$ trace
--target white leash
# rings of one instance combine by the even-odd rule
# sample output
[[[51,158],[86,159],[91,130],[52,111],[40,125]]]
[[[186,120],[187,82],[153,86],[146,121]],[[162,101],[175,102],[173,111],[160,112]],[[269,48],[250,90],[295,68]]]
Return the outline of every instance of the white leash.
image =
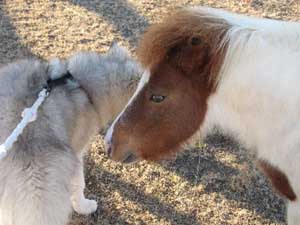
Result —
[[[17,140],[19,136],[23,131],[26,126],[31,122],[35,121],[37,117],[37,113],[39,108],[44,101],[48,96],[49,95],[49,91],[45,88],[39,93],[38,98],[30,108],[25,108],[23,112],[22,113],[22,117],[23,117],[21,121],[6,140],[5,141],[4,143],[0,145],[0,160],[4,158]]]

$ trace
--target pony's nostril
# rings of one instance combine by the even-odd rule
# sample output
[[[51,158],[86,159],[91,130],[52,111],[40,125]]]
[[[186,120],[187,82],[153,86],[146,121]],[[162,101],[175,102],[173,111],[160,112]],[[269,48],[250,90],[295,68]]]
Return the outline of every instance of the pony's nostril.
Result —
[[[122,163],[132,163],[136,161],[137,160],[137,156],[135,154],[131,153],[127,153],[122,161]]]

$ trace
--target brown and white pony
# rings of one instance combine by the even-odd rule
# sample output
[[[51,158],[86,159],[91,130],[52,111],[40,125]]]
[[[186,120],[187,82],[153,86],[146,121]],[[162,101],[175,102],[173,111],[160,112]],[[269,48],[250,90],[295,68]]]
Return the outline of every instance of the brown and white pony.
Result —
[[[150,27],[141,40],[138,51],[138,58],[146,69],[135,93],[127,105],[111,126],[105,138],[109,156],[113,159],[127,164],[141,159],[157,160],[178,151],[181,145],[197,133],[206,133],[212,125],[219,125],[224,131],[228,131],[240,140],[247,148],[255,150],[261,167],[277,191],[289,200],[288,207],[288,225],[300,225],[300,76],[300,23],[251,18],[215,9],[197,7],[180,10],[160,23]]]

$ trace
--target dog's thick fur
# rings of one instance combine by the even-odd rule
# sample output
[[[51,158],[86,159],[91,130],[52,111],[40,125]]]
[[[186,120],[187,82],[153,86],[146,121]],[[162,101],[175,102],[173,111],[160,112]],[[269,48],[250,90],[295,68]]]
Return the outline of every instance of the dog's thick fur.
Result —
[[[65,85],[55,87],[38,112],[37,120],[27,126],[7,156],[0,163],[0,225],[65,225],[73,208],[77,213],[86,214],[94,212],[97,208],[97,202],[85,198],[83,192],[85,185],[83,173],[82,156],[91,139],[98,131],[102,127],[120,111],[134,90],[140,69],[139,65],[130,57],[126,50],[113,46],[107,55],[99,55],[95,53],[80,53],[65,61],[55,60],[49,63],[37,59],[23,60],[6,66],[0,69],[0,140],[2,144],[20,121],[20,116],[23,109],[31,106],[36,99],[39,92],[45,84],[48,78],[58,76],[69,70],[77,82],[69,82]]]

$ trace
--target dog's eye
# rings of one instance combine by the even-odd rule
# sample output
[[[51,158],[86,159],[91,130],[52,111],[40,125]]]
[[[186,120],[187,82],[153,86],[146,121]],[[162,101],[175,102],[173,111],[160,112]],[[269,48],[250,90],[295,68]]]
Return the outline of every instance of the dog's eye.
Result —
[[[157,95],[152,95],[150,98],[150,100],[156,103],[159,103],[163,101],[166,97],[167,96]]]

